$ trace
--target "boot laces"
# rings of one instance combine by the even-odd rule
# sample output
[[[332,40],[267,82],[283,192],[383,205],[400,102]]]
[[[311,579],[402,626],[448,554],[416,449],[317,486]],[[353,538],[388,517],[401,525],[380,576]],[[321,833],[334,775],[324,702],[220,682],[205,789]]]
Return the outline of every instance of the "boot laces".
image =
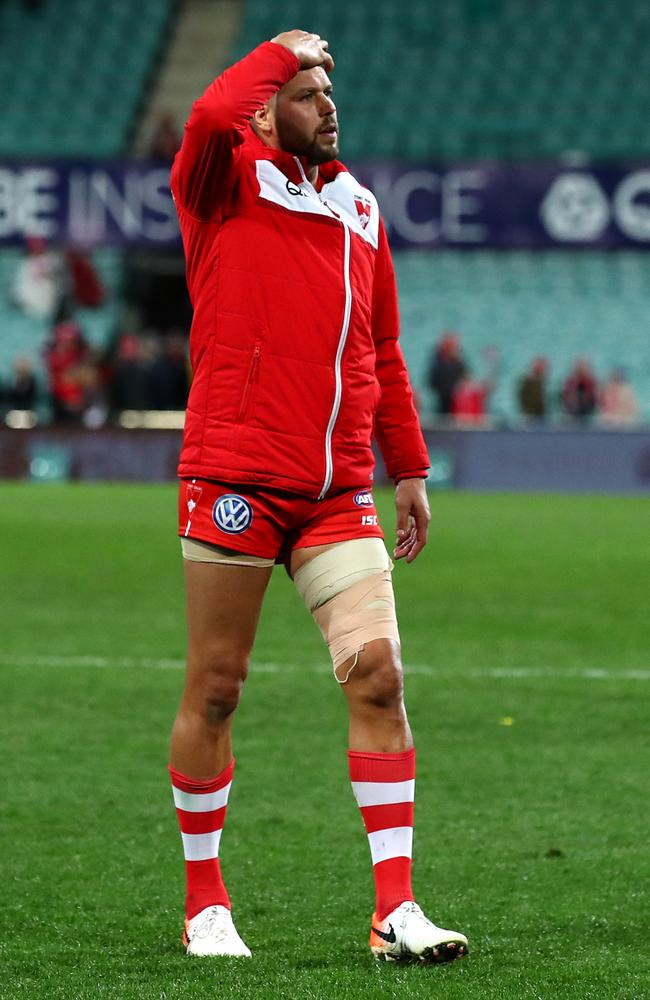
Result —
[[[431,922],[425,915],[418,904],[412,901],[410,902],[405,902],[400,908],[402,912],[402,918],[400,922],[403,929],[405,928],[410,919],[416,918],[421,924],[427,927],[431,926]]]

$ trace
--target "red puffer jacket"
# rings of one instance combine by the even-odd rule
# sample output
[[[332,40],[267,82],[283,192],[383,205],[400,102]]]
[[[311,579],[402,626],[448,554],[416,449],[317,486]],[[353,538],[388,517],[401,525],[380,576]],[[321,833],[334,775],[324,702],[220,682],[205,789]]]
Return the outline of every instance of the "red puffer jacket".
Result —
[[[193,377],[178,475],[271,486],[315,498],[371,482],[374,461],[371,443],[374,428],[390,477],[426,476],[428,461],[399,344],[396,288],[389,248],[375,198],[337,160],[320,167],[318,190],[306,179],[306,163],[296,156],[267,147],[248,125],[253,113],[299,70],[298,58],[279,44],[265,42],[214,81],[194,106],[172,172],[172,185],[186,253],[188,286],[195,311],[191,334]]]

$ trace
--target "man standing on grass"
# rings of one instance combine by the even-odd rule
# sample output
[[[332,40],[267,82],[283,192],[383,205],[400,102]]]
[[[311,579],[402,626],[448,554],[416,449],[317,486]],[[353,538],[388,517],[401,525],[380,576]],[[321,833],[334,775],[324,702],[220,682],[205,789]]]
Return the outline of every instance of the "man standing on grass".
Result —
[[[398,338],[396,289],[389,248],[374,196],[338,162],[338,124],[328,73],[334,65],[325,39],[294,29],[264,43],[216,79],[194,106],[172,172],[172,186],[185,246],[188,284],[195,312],[190,341],[193,372],[180,465],[179,529],[185,565],[189,640],[186,684],[172,734],[170,771],[185,855],[187,880],[185,942],[189,955],[251,956],[234,926],[217,856],[234,769],[230,726],[246,674],[263,597],[275,562],[284,563],[322,632],[349,707],[349,773],[369,838],[377,893],[369,944],[378,959],[447,962],[467,953],[465,936],[433,925],[414,902],[411,881],[415,754],[402,699],[402,674],[391,570],[371,491],[373,430],[396,488],[397,540],[394,557],[411,562],[425,545],[430,517],[424,484],[428,463]]]

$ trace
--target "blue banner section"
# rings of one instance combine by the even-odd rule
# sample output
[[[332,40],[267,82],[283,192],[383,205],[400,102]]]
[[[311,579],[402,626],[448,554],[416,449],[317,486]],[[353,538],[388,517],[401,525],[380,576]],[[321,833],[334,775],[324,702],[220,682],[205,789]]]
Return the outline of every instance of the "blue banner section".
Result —
[[[402,164],[359,163],[356,174],[376,193],[389,229],[394,248],[421,247],[551,248],[560,246],[601,248],[650,247],[650,165],[623,165],[588,168],[573,168],[544,164],[505,164],[485,162],[437,168],[432,166],[409,167]]]
[[[564,167],[560,165],[477,163],[439,166],[369,161],[350,165],[353,174],[377,194],[394,248],[477,247],[510,248],[590,247],[599,248],[650,247],[650,164],[626,164],[589,167]],[[21,243],[29,234],[51,241],[76,244],[168,248],[181,245],[177,221],[169,186],[169,167],[158,163],[138,161],[105,162],[0,162],[0,245]]]
[[[53,242],[92,246],[180,247],[180,238],[175,209],[169,188],[169,165],[141,161],[92,162],[0,163],[0,244],[22,242],[26,236],[37,236]]]

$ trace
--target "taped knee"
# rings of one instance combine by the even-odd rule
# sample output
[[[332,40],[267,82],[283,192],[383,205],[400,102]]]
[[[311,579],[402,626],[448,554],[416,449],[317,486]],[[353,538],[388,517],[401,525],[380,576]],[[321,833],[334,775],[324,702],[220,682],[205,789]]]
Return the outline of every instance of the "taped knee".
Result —
[[[391,577],[392,563],[381,540],[372,538],[355,540],[334,546],[299,569],[295,576],[295,582],[329,648],[336,679],[341,683],[345,683],[356,665],[359,655],[367,643],[376,639],[391,639],[399,642],[399,636]],[[339,675],[338,668],[352,657],[353,661],[344,678]]]

